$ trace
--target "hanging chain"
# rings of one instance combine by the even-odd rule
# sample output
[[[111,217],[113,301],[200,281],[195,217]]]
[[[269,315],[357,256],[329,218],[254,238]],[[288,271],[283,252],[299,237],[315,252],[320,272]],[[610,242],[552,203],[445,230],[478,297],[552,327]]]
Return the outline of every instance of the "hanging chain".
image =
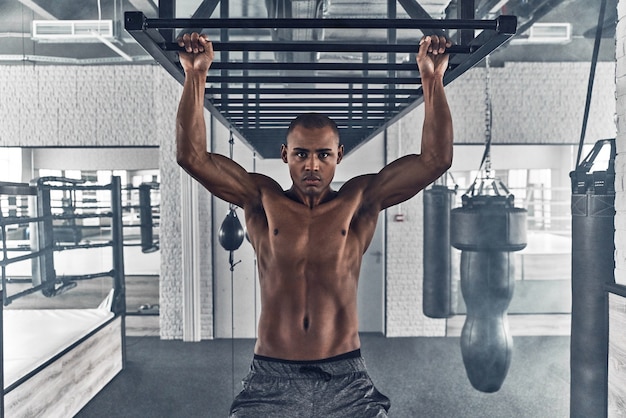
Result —
[[[230,128],[229,143],[229,155],[231,160],[233,160],[234,154],[234,137],[232,128]],[[236,207],[233,203],[229,203],[229,209],[230,211],[234,211]]]
[[[485,142],[486,152],[484,166],[486,178],[491,178],[491,171],[490,148],[492,137],[492,107],[490,89],[490,55],[485,56]]]

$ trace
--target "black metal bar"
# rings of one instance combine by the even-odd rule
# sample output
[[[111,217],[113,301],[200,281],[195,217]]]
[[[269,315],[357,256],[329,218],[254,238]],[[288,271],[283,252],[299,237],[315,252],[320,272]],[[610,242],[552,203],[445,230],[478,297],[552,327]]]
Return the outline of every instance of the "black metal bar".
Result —
[[[303,102],[306,104],[300,105],[285,105],[281,106],[269,105],[264,104],[260,106],[243,105],[229,106],[228,112],[229,114],[238,113],[244,113],[251,111],[261,110],[265,113],[275,113],[285,111],[315,111],[319,110],[330,111],[341,111],[348,112],[348,103],[344,103],[341,105],[329,105],[323,102]],[[389,106],[382,99],[373,105],[368,103],[367,107],[374,110],[385,111]],[[354,110],[359,110],[365,106],[365,102],[355,102],[350,104]],[[221,107],[215,106],[219,109]]]
[[[158,15],[159,19],[170,19],[175,17],[175,0],[158,0]],[[173,35],[174,31],[170,28],[165,27],[160,29],[159,31],[164,38],[169,40],[173,40],[174,36]]]
[[[415,63],[373,63],[365,64],[357,62],[312,62],[308,63],[300,62],[248,62],[244,58],[243,62],[213,62],[210,69],[251,70],[263,70],[267,71],[272,70],[290,71],[294,70],[298,71],[302,70],[319,71],[361,71],[365,70],[378,71],[390,71],[388,70],[417,72],[418,69]],[[413,45],[413,53],[417,47]]]
[[[43,218],[42,222],[32,223],[35,230],[30,232],[31,236],[32,246],[38,251],[42,251],[41,255],[33,265],[33,284],[37,286],[41,284],[45,287],[53,286],[55,280],[54,259],[52,250],[54,246],[54,235],[52,216],[50,204],[51,200],[49,187],[38,187],[37,204],[37,216]]]
[[[242,76],[218,76],[208,75],[207,82],[240,84],[247,83],[282,84],[314,84],[347,84],[351,83],[358,84],[386,84],[390,83],[389,77],[335,76],[282,76],[278,75],[274,76],[250,76],[246,77]],[[417,77],[396,77],[392,82],[400,84],[421,84],[421,78]]]
[[[608,283],[604,286],[606,290],[606,291],[610,293],[615,294],[622,297],[626,297],[626,286],[614,283]]]
[[[106,213],[102,213],[80,214],[55,214],[51,215],[52,219],[62,220],[65,219],[77,219],[100,218],[105,218],[113,216],[112,215],[111,211]]]
[[[80,275],[66,275],[57,277],[58,281],[64,282],[69,281],[82,281],[91,280],[96,278],[109,277],[114,277],[114,272],[112,269],[111,271],[105,272],[96,273]]]
[[[27,295],[32,294],[40,290],[44,290],[49,288],[50,284],[46,283],[42,283],[24,290],[11,295],[6,295],[4,299],[4,305],[8,305],[19,298]]]
[[[63,251],[76,249],[80,249],[101,248],[111,246],[114,244],[113,241],[108,241],[99,243],[79,244],[63,245],[55,244],[53,248],[56,251]]]
[[[112,310],[116,315],[124,315],[126,310],[125,287],[124,247],[123,242],[123,230],[121,192],[121,178],[118,176],[113,176],[111,180],[111,207],[113,215],[111,224],[112,232],[112,255],[114,287]]]
[[[404,29],[449,29],[500,30],[500,23],[499,18],[493,19],[447,19],[443,20],[433,19],[362,19],[358,18],[340,19],[292,18],[280,18],[276,19],[262,18],[195,19],[183,18],[173,19],[163,18],[155,19],[146,17],[142,29],[152,29],[200,27],[204,29],[219,28],[227,29],[242,28],[259,28],[274,29],[278,28],[293,29],[320,28],[349,29],[385,29],[389,28]],[[142,13],[140,12],[125,12],[129,13]]]
[[[418,49],[417,38],[415,43],[402,43],[390,45],[385,43],[348,43],[307,41],[295,42],[282,42],[250,41],[244,42],[238,41],[226,42],[213,42],[214,51],[245,51],[268,52],[365,52],[388,53],[416,53]],[[449,54],[469,54],[475,51],[471,46],[459,45],[454,45],[448,48]],[[184,51],[177,43],[170,42],[161,44],[162,51]]]
[[[246,110],[245,114],[246,118],[244,124],[244,128],[248,128],[248,120],[249,120],[248,116],[249,99],[248,101],[249,97],[248,95],[244,95],[244,101],[243,105]],[[244,62],[249,62],[249,54],[248,50],[243,52],[243,57],[242,57]],[[249,70],[244,68],[243,73],[243,77],[248,77],[249,75]],[[242,86],[244,89],[248,89],[249,87],[248,83],[246,83]],[[232,100],[229,101],[232,102]]]
[[[378,121],[385,120],[385,115],[371,115],[367,118],[355,117],[350,118],[348,114],[333,114],[327,114],[327,116],[331,117],[338,125],[346,121],[362,122],[365,123],[369,121]],[[260,124],[267,123],[280,123],[287,127],[295,115],[296,117],[300,113],[293,113],[291,118],[287,117],[281,118],[262,117],[259,122]],[[234,124],[238,121],[243,121],[244,118],[240,116],[234,116],[231,120]],[[376,122],[368,125],[371,126],[376,126]]]
[[[305,103],[314,106],[320,104],[342,103],[348,106],[354,102],[354,98],[349,89],[347,88],[346,97],[292,97],[278,98],[274,97],[270,98],[263,98],[263,105],[270,104],[283,104],[292,103],[296,104]],[[242,98],[229,98],[230,105],[229,109],[237,109],[239,104],[244,106],[242,107],[251,106],[246,100],[247,95]],[[369,103],[378,104],[386,104],[389,99],[385,97],[368,97],[367,99]],[[407,103],[412,99],[407,96],[405,97],[394,97],[392,102],[401,103]],[[255,103],[254,107],[259,107],[260,109],[260,104],[257,106]],[[388,92],[393,93],[390,89]]]
[[[397,17],[397,7],[396,0],[388,0],[387,7],[387,16],[389,19]],[[387,44],[397,44],[397,30],[394,28],[387,28]],[[390,89],[395,89],[395,80],[397,75],[396,71],[390,69],[387,74],[388,79],[391,81],[389,84]],[[396,53],[387,54],[387,63],[392,64],[396,62]],[[370,101],[368,99],[367,104],[368,106],[365,110],[369,108]],[[389,101],[388,105],[390,108],[391,102]],[[390,95],[388,100],[391,100],[391,96]],[[415,66],[415,64],[411,64]]]
[[[24,255],[10,258],[5,258],[2,260],[0,260],[0,266],[6,266],[10,264],[31,259],[44,255],[52,251],[52,247],[48,249],[43,249],[34,251]],[[23,251],[27,251],[26,249]]]
[[[260,120],[262,121],[268,118],[290,119],[304,112],[314,112],[323,113],[329,117],[338,116],[347,116],[350,110],[346,107],[340,110],[321,109],[308,108],[304,107],[297,109],[287,109],[275,111],[263,111],[260,116]],[[388,108],[381,108],[371,109],[367,108],[367,115],[376,116],[388,116]],[[246,119],[245,112],[241,111],[236,111],[232,112],[230,111],[226,113],[229,117],[229,119],[239,118]],[[367,119],[367,117],[363,115],[363,119]]]
[[[232,94],[248,94],[271,95],[340,95],[347,96],[349,93],[348,89],[342,88],[291,88],[287,89],[283,88],[258,88],[258,87],[246,89],[238,87],[232,87],[227,89],[223,89],[216,87],[210,87],[205,90],[205,94],[209,96],[213,94],[217,95],[229,93]],[[416,87],[402,88],[396,87],[395,94],[415,95],[420,94],[421,90]],[[368,89],[368,97],[375,95],[381,95],[385,96],[393,92],[388,89]],[[353,95],[362,95],[363,93],[359,91],[354,91]]]
[[[110,188],[105,185],[80,185],[76,184],[68,185],[60,185],[42,184],[41,187],[45,187],[54,190],[68,190],[72,191],[75,190],[107,190]]]
[[[220,1],[220,18],[223,19],[228,18],[229,14],[229,5],[228,1]],[[220,29],[220,39],[221,43],[229,43],[229,33],[228,29],[224,27]],[[219,50],[220,54],[220,58],[222,62],[230,62],[229,56],[230,56],[229,50],[223,49]],[[221,97],[221,102],[222,106],[227,107],[228,103],[229,96],[225,95]],[[221,78],[228,79],[229,73],[227,69],[220,70]],[[227,88],[227,81],[223,81],[221,88]]]
[[[459,0],[460,10],[460,15],[461,19],[474,19],[475,15],[475,0]],[[474,38],[474,30],[461,30],[459,42],[462,44],[469,44]],[[464,29],[470,29],[469,27]]]
[[[44,220],[47,217],[43,216],[45,217],[8,217],[0,219],[0,226],[10,225],[21,224],[32,222],[35,222]]]

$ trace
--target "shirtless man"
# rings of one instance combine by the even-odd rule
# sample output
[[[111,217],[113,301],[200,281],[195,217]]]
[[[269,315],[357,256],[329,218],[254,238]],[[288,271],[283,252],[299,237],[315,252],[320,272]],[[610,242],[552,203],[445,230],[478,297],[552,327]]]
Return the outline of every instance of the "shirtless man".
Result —
[[[316,114],[305,114],[293,120],[281,151],[282,159],[288,166],[293,185],[286,192],[272,179],[262,174],[250,173],[227,157],[207,152],[203,103],[207,72],[215,56],[211,43],[204,35],[185,34],[178,42],[187,51],[179,53],[185,79],[177,116],[177,162],[215,196],[244,209],[248,236],[257,256],[262,305],[251,371],[244,381],[244,389],[235,399],[231,408],[231,417],[386,417],[390,400],[376,390],[367,373],[360,351],[357,308],[357,287],[362,257],[372,239],[379,214],[382,210],[411,198],[446,171],[451,166],[453,132],[450,112],[444,92],[443,75],[447,67],[449,40],[430,35],[421,39],[417,59],[423,87],[425,113],[420,155],[406,155],[389,164],[376,174],[361,175],[347,182],[336,192],[329,186],[344,153],[336,126],[329,118]]]

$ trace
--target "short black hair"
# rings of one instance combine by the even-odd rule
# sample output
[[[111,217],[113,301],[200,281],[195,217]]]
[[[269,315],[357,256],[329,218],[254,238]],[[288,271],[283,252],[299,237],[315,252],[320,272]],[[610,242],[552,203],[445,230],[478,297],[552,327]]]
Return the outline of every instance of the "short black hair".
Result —
[[[335,122],[327,116],[325,115],[313,112],[305,113],[298,116],[290,123],[286,136],[288,137],[291,132],[297,127],[300,126],[306,129],[319,129],[327,127],[330,127],[336,135],[339,143],[339,131],[337,126]]]

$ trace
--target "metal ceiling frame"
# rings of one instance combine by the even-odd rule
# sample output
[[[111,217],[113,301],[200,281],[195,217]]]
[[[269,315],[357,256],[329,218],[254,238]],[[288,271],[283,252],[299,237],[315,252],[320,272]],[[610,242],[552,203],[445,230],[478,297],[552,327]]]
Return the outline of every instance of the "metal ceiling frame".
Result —
[[[461,33],[461,43],[450,48],[450,65],[444,77],[444,85],[450,83],[512,37],[517,31],[517,17],[502,15],[494,19],[389,19],[219,18],[204,19],[148,18],[141,12],[125,12],[125,29],[153,58],[181,84],[185,79],[177,54],[180,49],[173,39],[174,29],[201,28],[208,31],[219,30],[219,39],[212,39],[217,60],[210,66],[205,93],[205,106],[210,113],[255,150],[260,158],[277,158],[289,123],[297,114],[313,111],[326,114],[338,123],[341,140],[347,152],[354,150],[423,102],[421,83],[415,62],[396,62],[396,53],[416,55],[418,36],[413,43],[397,43],[396,31],[400,29],[416,29],[422,33],[456,29]],[[252,28],[256,31],[278,29],[387,29],[387,43],[361,42],[344,43],[315,40],[281,42],[273,41],[229,41],[228,31]],[[285,62],[253,61],[249,59],[251,52],[295,52],[317,54],[343,52],[361,55],[361,59],[348,62]],[[385,62],[369,62],[371,53],[386,54]],[[241,59],[229,60],[230,51],[241,55]],[[478,36],[473,37],[476,30],[482,30]]]

